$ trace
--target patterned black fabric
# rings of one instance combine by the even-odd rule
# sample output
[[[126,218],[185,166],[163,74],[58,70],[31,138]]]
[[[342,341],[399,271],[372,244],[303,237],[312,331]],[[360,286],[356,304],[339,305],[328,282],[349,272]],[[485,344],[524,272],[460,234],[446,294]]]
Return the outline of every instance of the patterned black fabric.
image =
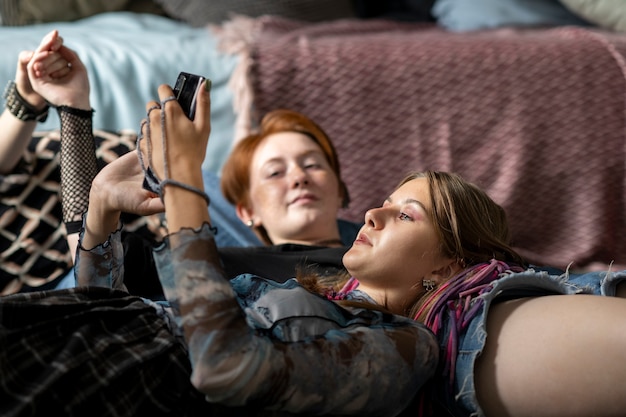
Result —
[[[84,417],[294,417],[291,413],[263,410],[256,406],[232,407],[209,403],[190,383],[191,369],[186,345],[179,334],[171,325],[171,317],[140,298],[122,291],[99,287],[77,287],[69,289],[16,294],[0,297],[0,416],[5,417],[26,417],[58,415]]]
[[[60,139],[58,131],[36,133],[19,165],[10,175],[0,176],[0,295],[37,290],[52,289],[72,267],[71,256],[66,240],[66,230],[62,223],[62,211],[60,199],[60,176],[59,161]],[[136,134],[132,132],[123,132],[117,133],[98,130],[94,132],[99,169],[135,147]],[[153,235],[151,230],[157,230],[159,221],[156,217],[141,219],[125,215],[125,230],[134,230],[147,236]]]
[[[0,416],[36,416],[40,415],[133,417],[138,416],[182,416],[209,415],[209,405],[190,383],[190,365],[185,344],[171,329],[166,317],[141,299],[120,291],[95,287],[80,287],[72,289],[11,295],[0,299]]]

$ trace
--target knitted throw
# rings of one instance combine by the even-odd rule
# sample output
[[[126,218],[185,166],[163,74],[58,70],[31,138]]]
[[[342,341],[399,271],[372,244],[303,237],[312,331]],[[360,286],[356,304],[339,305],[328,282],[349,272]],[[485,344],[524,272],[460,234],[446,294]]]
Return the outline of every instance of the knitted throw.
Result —
[[[238,115],[238,138],[247,132],[264,112],[284,107],[303,112],[321,124],[334,141],[353,203],[340,214],[349,220],[362,221],[366,209],[379,205],[408,170],[432,169],[454,171],[485,189],[508,212],[516,248],[533,263],[562,267],[594,268],[597,261],[604,270],[612,260],[616,269],[626,266],[626,35],[573,26],[547,29],[504,29],[457,34],[432,25],[374,20],[343,20],[314,24],[269,17],[250,19],[238,17],[215,29],[224,50],[242,56],[231,81]]]

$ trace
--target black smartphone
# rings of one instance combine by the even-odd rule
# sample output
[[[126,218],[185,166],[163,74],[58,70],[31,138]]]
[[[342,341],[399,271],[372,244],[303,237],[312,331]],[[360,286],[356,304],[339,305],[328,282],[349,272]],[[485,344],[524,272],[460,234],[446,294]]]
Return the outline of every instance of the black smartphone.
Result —
[[[173,89],[174,95],[189,119],[193,120],[195,116],[197,93],[198,95],[199,88],[202,88],[205,77],[185,72],[180,72]]]

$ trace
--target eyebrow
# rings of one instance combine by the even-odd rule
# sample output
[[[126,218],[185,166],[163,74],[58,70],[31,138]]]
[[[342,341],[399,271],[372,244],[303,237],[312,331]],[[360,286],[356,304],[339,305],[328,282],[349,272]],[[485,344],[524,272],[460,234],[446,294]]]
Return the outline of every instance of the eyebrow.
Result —
[[[402,204],[412,204],[420,206],[424,212],[428,213],[428,211],[426,207],[423,203],[418,200],[410,198],[401,201]],[[391,197],[387,197],[385,201],[390,202],[388,203],[393,203]]]
[[[296,159],[302,159],[307,158],[311,156],[320,156],[325,159],[326,159],[323,151],[315,149],[310,149],[296,155]],[[261,165],[261,167],[274,163],[280,163],[284,162],[286,158],[282,154],[271,158],[265,161]]]

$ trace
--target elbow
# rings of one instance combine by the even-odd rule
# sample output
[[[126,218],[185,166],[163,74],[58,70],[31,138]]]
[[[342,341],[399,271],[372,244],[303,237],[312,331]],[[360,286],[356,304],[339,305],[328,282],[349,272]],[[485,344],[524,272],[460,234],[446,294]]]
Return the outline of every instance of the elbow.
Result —
[[[260,345],[241,349],[232,348],[221,350],[225,353],[205,351],[201,356],[194,357],[192,349],[192,361],[193,371],[190,379],[191,383],[199,392],[203,393],[208,401],[230,406],[243,406],[267,383],[267,375],[272,373],[272,361],[268,354],[269,352]]]

